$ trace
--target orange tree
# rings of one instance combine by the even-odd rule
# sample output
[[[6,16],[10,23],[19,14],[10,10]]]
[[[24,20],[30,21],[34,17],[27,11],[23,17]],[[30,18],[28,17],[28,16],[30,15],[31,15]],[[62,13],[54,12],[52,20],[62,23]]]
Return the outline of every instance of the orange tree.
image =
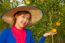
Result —
[[[35,24],[34,23],[33,25],[26,27],[32,30],[34,38],[35,38],[36,43],[37,43],[37,42],[42,35],[43,34],[46,32],[50,31],[51,29],[57,29],[57,34],[53,37],[54,41],[52,42],[52,36],[46,38],[45,42],[44,43],[64,43],[65,37],[65,0],[24,0],[24,3],[28,6],[35,6],[39,8],[41,11],[42,9],[43,15],[42,19]],[[14,7],[16,7],[18,4],[19,3],[15,1],[11,2],[8,0],[0,0],[0,30],[4,30],[2,29],[7,28],[7,24],[9,28],[11,26],[8,24],[3,21],[2,21],[1,17],[5,11],[7,11]],[[56,30],[54,30],[54,31],[55,31]]]

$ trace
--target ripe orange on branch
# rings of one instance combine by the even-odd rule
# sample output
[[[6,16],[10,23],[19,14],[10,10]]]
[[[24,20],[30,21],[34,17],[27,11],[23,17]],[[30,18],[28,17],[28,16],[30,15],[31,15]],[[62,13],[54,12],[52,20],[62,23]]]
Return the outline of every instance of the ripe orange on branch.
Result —
[[[31,2],[30,1],[26,1],[26,4],[30,4]]]
[[[59,22],[58,20],[55,24],[56,26],[60,26],[61,24],[60,20]]]
[[[57,29],[52,29],[51,32],[56,33],[57,31]]]

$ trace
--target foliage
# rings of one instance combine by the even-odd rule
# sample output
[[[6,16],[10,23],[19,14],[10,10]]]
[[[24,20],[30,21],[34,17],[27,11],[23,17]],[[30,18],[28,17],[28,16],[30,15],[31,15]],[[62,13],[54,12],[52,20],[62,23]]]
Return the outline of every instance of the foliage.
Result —
[[[64,43],[65,39],[65,0],[26,0],[24,1],[27,6],[32,6],[30,5],[38,7],[43,13],[43,15],[42,19],[35,24],[32,25],[27,27],[28,28],[32,30],[34,38],[35,38],[36,43],[37,43],[37,42],[42,35],[46,32],[50,31],[52,29],[57,29],[57,35],[55,35],[53,39],[54,39],[54,43]],[[17,6],[17,4],[13,4],[15,5],[13,7],[11,2],[10,4],[10,2],[5,0],[1,0],[0,3],[0,15],[3,15],[3,11],[4,12],[12,8]],[[1,31],[4,27],[5,29],[5,24],[6,24],[8,23],[4,23],[0,17],[0,26],[1,24],[0,29]],[[51,37],[47,37],[45,41],[45,43],[52,43],[52,37],[50,36]],[[8,26],[10,26],[9,24]],[[14,2],[13,1],[13,3],[14,3]],[[15,1],[15,3],[16,3],[16,2]]]

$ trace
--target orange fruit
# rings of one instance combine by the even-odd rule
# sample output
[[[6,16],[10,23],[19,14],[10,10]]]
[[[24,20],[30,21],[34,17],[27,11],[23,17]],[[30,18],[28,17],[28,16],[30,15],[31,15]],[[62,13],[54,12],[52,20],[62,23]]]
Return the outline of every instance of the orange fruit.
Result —
[[[60,21],[57,21],[56,24],[56,26],[60,26],[61,25]]]
[[[56,29],[52,29],[51,32],[56,33],[58,31]]]
[[[26,4],[30,4],[32,2],[28,1],[27,0]]]

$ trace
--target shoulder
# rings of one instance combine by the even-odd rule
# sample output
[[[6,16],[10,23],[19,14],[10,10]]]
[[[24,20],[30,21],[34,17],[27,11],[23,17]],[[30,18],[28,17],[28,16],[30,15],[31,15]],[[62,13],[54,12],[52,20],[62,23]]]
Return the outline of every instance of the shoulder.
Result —
[[[33,32],[29,29],[24,29],[28,32]]]
[[[3,28],[5,29],[1,31],[9,31],[11,29],[9,28]]]
[[[32,34],[32,31],[28,29],[26,29],[26,32],[30,34]]]
[[[7,33],[12,29],[8,28],[5,28],[4,31],[3,29],[1,33]]]

